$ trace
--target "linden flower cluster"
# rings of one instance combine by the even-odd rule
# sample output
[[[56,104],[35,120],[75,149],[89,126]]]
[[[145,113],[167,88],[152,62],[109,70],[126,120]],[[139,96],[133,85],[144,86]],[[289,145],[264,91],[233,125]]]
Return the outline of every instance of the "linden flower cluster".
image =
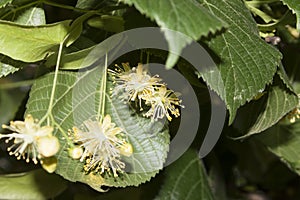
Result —
[[[125,163],[120,160],[122,155],[127,156],[131,156],[132,152],[133,152],[131,144],[124,139],[124,135],[121,128],[115,126],[115,124],[111,122],[111,118],[110,115],[106,115],[103,120],[97,121],[88,120],[84,122],[84,127],[80,129],[76,127],[73,127],[74,137],[74,141],[78,143],[84,150],[80,158],[81,162],[85,161],[84,171],[88,172],[93,171],[102,174],[105,172],[113,173],[114,177],[118,177],[118,173],[122,173],[125,167]]]
[[[131,69],[129,65],[125,63],[122,63],[123,69],[119,68],[119,67],[115,69],[116,71],[109,70],[113,74],[115,87],[112,92],[112,96],[118,96],[118,97],[127,101],[134,101],[138,98],[141,107],[141,101],[143,96],[154,92],[154,87],[155,86],[163,85],[160,83],[161,79],[157,76],[159,75],[153,76],[151,77],[148,72],[143,66],[142,64],[138,64],[137,68],[135,68],[135,67]]]
[[[10,126],[2,125],[2,128],[12,131],[12,133],[8,134],[0,134],[0,139],[7,138],[5,141],[7,143],[13,139],[13,144],[7,149],[10,155],[15,155],[19,159],[24,158],[28,163],[31,159],[36,165],[39,159],[41,160],[45,158],[49,158],[53,156],[58,152],[59,148],[59,142],[57,138],[52,135],[53,131],[53,127],[49,126],[40,126],[37,121],[31,115],[27,115],[24,121],[11,121]]]
[[[112,91],[112,96],[119,96],[122,100],[129,101],[134,101],[138,98],[140,110],[143,110],[141,101],[144,101],[147,106],[150,106],[150,109],[143,115],[146,117],[150,117],[154,120],[162,119],[165,115],[170,122],[172,118],[169,113],[169,112],[176,117],[180,117],[180,110],[176,107],[182,107],[181,102],[178,98],[180,94],[168,89],[164,83],[161,83],[162,80],[157,75],[151,76],[146,68],[144,68],[142,64],[138,64],[138,66],[131,69],[128,64],[122,63],[124,69],[117,68],[115,71],[110,71],[113,77],[114,82],[115,86]]]

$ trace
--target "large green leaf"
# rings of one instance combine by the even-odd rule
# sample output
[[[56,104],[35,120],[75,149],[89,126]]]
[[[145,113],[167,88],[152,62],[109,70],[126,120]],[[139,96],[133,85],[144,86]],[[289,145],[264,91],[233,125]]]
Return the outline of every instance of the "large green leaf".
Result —
[[[229,28],[225,33],[213,38],[209,41],[207,43],[209,47],[220,60],[217,70],[213,69],[206,73],[202,73],[201,75],[210,87],[218,93],[225,102],[230,113],[230,118],[229,123],[232,123],[235,117],[237,109],[242,105],[249,101],[260,91],[264,90],[266,84],[271,83],[273,77],[277,69],[281,56],[280,52],[265,42],[259,37],[257,28],[254,20],[242,1],[236,0],[227,1],[225,0],[197,0],[199,1],[214,14],[229,24]]]
[[[279,71],[278,73],[282,80],[274,79],[275,84],[271,88],[269,92],[267,101],[265,106],[265,110],[258,116],[256,123],[252,126],[247,135],[250,135],[261,132],[272,126],[278,122],[283,117],[289,112],[297,106],[299,101],[297,95],[293,91],[288,81],[287,77],[283,71]]]
[[[187,1],[177,0],[151,1],[147,0],[122,0],[126,3],[130,5],[134,5],[139,11],[152,19],[154,19],[158,25],[164,29],[164,33],[169,45],[169,51],[176,54],[169,54],[169,56],[166,64],[167,68],[173,67],[177,61],[182,49],[193,40],[198,40],[202,36],[206,36],[210,32],[214,32],[221,29],[223,27],[227,24],[209,12],[199,4],[192,0],[185,0]],[[172,31],[178,31],[180,34],[176,33],[172,32]],[[169,31],[165,29],[173,30]],[[185,36],[181,35],[184,34]]]
[[[254,99],[251,103],[240,110],[239,115],[240,120],[238,117],[235,124],[241,125],[241,117],[244,122],[243,122],[246,127],[242,128],[242,132],[246,134],[238,138],[244,138],[261,132],[272,126],[284,117],[284,116],[298,105],[298,96],[286,86],[286,84],[279,77],[281,76],[275,76],[274,80],[274,84],[265,92],[259,94],[258,96],[263,95],[260,99],[256,100]],[[248,115],[250,111],[253,115]],[[277,72],[281,74],[283,72]]]
[[[159,200],[183,200],[181,199],[190,200],[213,200],[214,198],[208,182],[208,177],[205,170],[203,164],[196,153],[189,149],[185,154],[166,169],[166,178],[164,183],[156,199]]]
[[[43,9],[35,6],[19,12],[14,16],[15,20],[14,21],[19,24],[26,25],[42,25],[46,23],[45,18],[45,14]],[[16,61],[6,56],[2,55],[0,55],[0,78],[3,76],[7,76],[8,74],[13,73],[17,71],[21,68],[27,65],[27,64],[20,61]]]
[[[297,20],[297,28],[300,32],[300,4],[298,0],[280,0],[285,4],[296,14]]]
[[[25,199],[44,200],[51,199],[58,195],[62,192],[67,188],[67,182],[62,178],[57,175],[53,174],[49,174],[42,170],[36,170],[27,173],[4,175],[0,176],[0,198],[8,200]]]
[[[253,137],[261,142],[272,152],[280,158],[280,160],[284,162],[289,168],[295,172],[300,175],[300,124],[299,120],[294,124],[287,125],[279,124],[269,129],[263,133]]]
[[[69,31],[70,27],[69,28],[70,21],[68,20],[53,24],[38,26],[27,26],[21,25],[11,22],[0,20],[0,53],[8,56],[16,60],[20,60],[26,62],[35,62],[43,59],[47,56],[57,51],[58,49],[58,45],[63,42]]]
[[[78,181],[86,183],[95,189],[101,191],[101,185],[121,187],[132,185],[136,186],[151,179],[162,167],[167,154],[169,141],[168,130],[159,122],[151,123],[151,119],[147,119],[135,114],[129,106],[116,98],[112,99],[109,94],[106,94],[106,101],[105,108],[106,114],[110,114],[113,120],[118,126],[122,128],[128,137],[130,142],[133,146],[134,151],[132,156],[124,159],[131,170],[117,178],[91,173],[87,174],[83,173],[83,163],[69,157],[67,152],[68,146],[60,132],[54,133],[59,137],[62,147],[58,155],[58,166],[56,172],[71,181]],[[60,72],[58,76],[57,91],[56,89],[53,111],[55,119],[61,126],[66,131],[74,126],[80,126],[82,122],[88,119],[93,119],[97,114],[99,103],[99,88],[101,81],[101,75],[103,74],[99,68],[95,68],[89,71],[76,73],[72,72]],[[36,118],[42,118],[47,110],[52,86],[53,74],[49,74],[42,78],[37,80],[32,89],[28,103],[26,112],[31,114]],[[106,88],[108,92],[112,86],[110,81]]]

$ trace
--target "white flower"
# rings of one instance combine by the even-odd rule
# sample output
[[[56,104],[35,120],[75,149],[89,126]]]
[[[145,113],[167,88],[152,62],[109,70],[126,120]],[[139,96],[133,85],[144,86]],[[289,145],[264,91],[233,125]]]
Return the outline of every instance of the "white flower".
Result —
[[[124,148],[124,146],[131,145],[123,138],[122,129],[118,127],[115,127],[115,124],[111,122],[111,117],[107,114],[102,121],[93,121],[89,120],[84,122],[84,124],[86,131],[84,131],[76,127],[73,127],[74,135],[75,142],[79,143],[82,148],[83,146],[84,151],[80,159],[81,162],[85,160],[85,164],[84,169],[87,172],[93,171],[97,172],[104,173],[105,171],[110,172],[112,171],[114,176],[117,177],[119,172],[123,173],[122,172],[125,167],[125,163],[120,160],[120,155],[123,153],[119,150]],[[133,153],[129,155],[127,151],[127,155],[124,154],[122,155],[129,156]]]
[[[152,117],[153,121],[154,120],[162,119],[165,115],[170,122],[172,118],[169,113],[169,112],[176,117],[180,117],[180,112],[178,108],[174,107],[176,106],[185,107],[181,105],[181,100],[179,100],[177,96],[180,94],[176,95],[172,90],[168,90],[165,86],[160,86],[162,87],[155,88],[155,90],[153,93],[141,96],[143,100],[144,99],[146,104],[151,106],[147,113],[143,115],[147,117]]]
[[[26,159],[26,162],[30,162],[30,157],[34,163],[37,164],[37,159],[39,158],[52,156],[57,153],[58,149],[59,149],[59,145],[58,141],[56,137],[52,136],[53,127],[49,126],[45,126],[41,127],[37,122],[31,115],[27,115],[24,121],[11,121],[10,126],[2,125],[2,128],[7,129],[13,132],[9,134],[0,134],[0,139],[7,138],[6,143],[13,139],[13,144],[7,150],[10,151],[10,155],[15,155],[18,159],[22,159],[20,158]],[[51,145],[54,144],[54,146]]]
[[[135,68],[130,69],[129,65],[127,64],[122,63],[124,70],[113,71],[109,71],[112,73],[114,79],[114,83],[116,84],[112,91],[112,96],[116,96],[120,95],[119,97],[124,100],[129,101],[135,101],[138,97],[139,101],[141,107],[141,96],[148,94],[153,92],[153,87],[156,86],[161,85],[161,83],[158,83],[162,80],[157,76],[159,75],[153,76],[151,77],[147,69],[143,67],[143,65],[142,64],[138,64],[137,68],[133,67]]]

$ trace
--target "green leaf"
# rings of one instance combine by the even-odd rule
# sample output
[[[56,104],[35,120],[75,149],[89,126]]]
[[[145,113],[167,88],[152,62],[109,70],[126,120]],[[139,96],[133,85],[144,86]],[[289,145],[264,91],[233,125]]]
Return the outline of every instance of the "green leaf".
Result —
[[[170,200],[168,199],[177,200],[183,200],[181,199],[190,200],[213,200],[214,198],[208,182],[208,177],[205,170],[203,164],[196,153],[189,149],[184,155],[167,168],[165,172],[166,174],[166,178],[164,183],[156,199],[159,200]]]
[[[114,40],[107,40],[102,42],[101,45],[94,45],[88,48],[82,49],[78,51],[70,52],[72,53],[63,54],[62,59],[61,57],[60,69],[67,70],[76,70],[88,67],[92,65],[94,63],[101,57],[105,56],[106,52],[111,52],[111,56],[113,57],[117,51],[118,48],[122,47],[122,42],[123,38],[121,36],[119,37],[114,37]],[[46,66],[50,67],[55,65],[56,64],[57,54],[54,54],[49,57],[45,63]],[[86,44],[89,41],[83,40]]]
[[[102,29],[106,31],[118,33],[124,31],[124,22],[123,18],[119,16],[107,15],[103,15],[99,17],[95,17],[88,20],[88,25],[95,28]]]
[[[19,70],[19,68],[13,67],[13,66],[2,63],[0,63],[0,78],[4,77],[10,74],[12,74],[17,71]]]
[[[32,7],[23,11],[20,13],[18,15],[14,21],[16,23],[23,25],[29,25],[33,26],[42,25],[46,24],[45,14],[44,10],[41,7],[35,6],[33,7]]]
[[[19,70],[19,69],[28,65],[28,64],[23,62],[14,60],[6,56],[2,55],[0,55],[0,78],[7,76],[7,75],[12,74]]]
[[[88,63],[87,64],[86,58],[91,52],[95,47],[96,46],[92,46],[92,47],[67,54],[63,55],[62,59],[61,60],[60,69],[69,70],[74,70],[79,69],[84,66],[84,67],[88,66],[94,62],[92,61]],[[56,63],[57,56],[58,55],[54,54],[48,58],[45,64],[48,67],[54,66]]]
[[[185,0],[187,1],[177,0],[151,1],[147,0],[122,0],[126,3],[130,5],[134,5],[139,11],[152,19],[156,21],[156,22],[163,30],[167,41],[168,41],[170,53],[166,63],[166,67],[169,68],[173,67],[177,61],[181,52],[183,48],[193,40],[198,40],[201,36],[205,36],[211,32],[215,32],[225,26],[227,25],[225,23],[214,15],[209,12],[199,4],[192,0]],[[176,31],[180,33],[174,33],[173,31]],[[166,30],[168,29],[172,31]]]
[[[23,199],[27,199],[44,200],[53,198],[62,192],[68,187],[66,181],[59,176],[54,174],[49,174],[42,170],[35,170],[27,173],[4,175],[0,176],[0,198],[10,200]]]
[[[251,126],[248,130],[246,134],[238,138],[239,139],[251,136],[251,135],[259,133],[274,125],[275,124],[284,117],[284,116],[298,105],[298,98],[296,94],[288,88],[286,86],[284,82],[277,75],[274,80],[274,84],[270,88],[267,93],[268,94],[263,94],[262,100],[255,101],[246,109],[242,111],[247,117],[253,119],[253,116],[259,116],[255,118],[255,122],[253,123],[246,122],[247,124],[251,124]],[[253,113],[249,116],[249,112]]]
[[[38,26],[27,26],[21,25],[14,23],[0,20],[0,53],[8,56],[16,60],[20,60],[26,62],[35,62],[43,59],[47,56],[57,51],[59,43],[63,42],[69,31],[69,27],[70,21],[68,20],[53,24]]]
[[[13,0],[1,0],[0,3],[0,8],[2,8],[6,6],[7,4],[12,3]]]
[[[220,60],[218,63],[218,70],[213,69],[200,75],[213,90],[216,91],[225,102],[230,113],[230,117],[229,124],[231,124],[235,117],[237,109],[242,105],[249,101],[260,91],[264,90],[266,84],[271,83],[273,77],[277,69],[281,56],[280,52],[273,47],[269,45],[259,37],[256,24],[250,13],[245,6],[242,1],[236,0],[227,1],[225,0],[198,0],[209,10],[218,17],[222,19],[229,24],[228,30],[224,33],[211,39],[207,43],[209,47]]]
[[[58,164],[56,172],[71,181],[79,181],[87,184],[100,192],[103,185],[121,187],[132,185],[136,186],[151,179],[163,166],[164,161],[167,155],[169,140],[168,130],[160,123],[151,123],[151,120],[142,117],[133,113],[132,108],[115,98],[111,99],[109,91],[112,86],[110,81],[107,86],[105,113],[111,115],[113,122],[123,129],[133,147],[133,156],[124,159],[130,169],[129,173],[125,173],[118,178],[114,178],[110,176],[103,176],[93,173],[85,174],[83,170],[83,163],[68,156],[68,145],[60,132],[54,133],[59,137],[62,147],[58,155]],[[58,75],[57,89],[55,95],[54,107],[52,112],[56,120],[66,132],[74,126],[80,126],[85,120],[94,119],[97,115],[99,103],[99,89],[103,72],[98,67],[86,72],[75,73],[73,72],[60,72]],[[30,113],[36,118],[42,118],[45,114],[48,108],[50,95],[52,87],[53,74],[51,73],[36,81],[32,88],[27,106],[26,113]]]
[[[46,23],[44,10],[42,8],[35,6],[17,13],[14,22],[23,25],[42,25]],[[9,57],[2,55],[0,55],[0,78],[3,76],[7,76],[8,74],[13,73],[17,71],[28,64],[18,61],[9,58]]]
[[[269,129],[263,133],[256,136],[254,138],[259,140],[262,143],[272,152],[279,157],[281,161],[285,163],[290,169],[300,175],[300,138],[300,124],[299,120],[294,124],[287,125],[279,124]]]
[[[293,12],[294,13],[296,14],[297,20],[297,25],[296,25],[299,32],[300,30],[300,4],[298,0],[280,0],[289,7]]]
[[[14,67],[14,66],[3,63],[0,62],[0,78],[7,76],[7,75],[12,74],[19,70],[19,68]]]
[[[93,15],[95,15],[92,13],[87,13],[79,17],[73,21],[70,27],[70,30],[68,36],[66,40],[66,47],[70,46],[73,43],[80,37],[82,30],[84,21]]]

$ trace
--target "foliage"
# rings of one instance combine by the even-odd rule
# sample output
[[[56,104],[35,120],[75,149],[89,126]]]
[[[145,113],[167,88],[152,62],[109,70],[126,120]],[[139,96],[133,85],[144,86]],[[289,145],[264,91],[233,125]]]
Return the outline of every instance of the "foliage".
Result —
[[[151,1],[147,0],[77,0],[68,1],[42,0],[2,0],[0,4],[0,123],[4,124],[1,129],[0,139],[12,140],[11,144],[1,143],[1,198],[8,199],[87,199],[119,199],[123,198],[142,199],[251,199],[253,195],[281,199],[300,199],[299,192],[289,192],[300,186],[299,171],[299,152],[300,110],[299,99],[300,5],[297,0],[190,0],[186,1],[176,0]],[[167,49],[138,49],[124,53],[128,47],[126,31],[150,26],[160,28]],[[173,147],[178,133],[183,131],[186,139],[192,135],[190,127],[180,128],[187,122],[198,122],[191,113],[196,111],[189,100],[192,95],[185,86],[179,86],[179,78],[167,78],[172,70],[186,79],[186,83],[192,85],[201,114],[198,132],[191,138],[195,141],[181,141]],[[196,152],[207,139],[206,131],[225,121],[220,141],[206,158],[200,158]],[[222,121],[210,122],[216,104],[225,106],[229,114]],[[38,158],[40,163],[36,165],[16,160],[3,150],[11,146],[10,152],[19,158]],[[139,45],[143,40],[156,45],[152,35],[136,35],[130,45]],[[60,146],[59,151],[47,156],[44,152],[51,151],[51,136],[58,139]],[[156,75],[150,75],[147,66],[151,72],[151,63],[159,63],[165,67]],[[203,47],[206,56],[194,49],[195,44]],[[277,172],[287,175],[281,180],[275,177]],[[177,153],[181,155],[174,162],[172,156]],[[202,63],[196,66],[194,61],[200,58]],[[79,133],[84,133],[84,139],[78,140]],[[205,71],[199,69],[212,63]],[[221,101],[213,99],[214,92]],[[181,87],[182,96],[175,90]],[[113,40],[106,40],[112,36],[118,36]],[[142,88],[136,86],[143,80]],[[46,129],[50,134],[44,135]]]

